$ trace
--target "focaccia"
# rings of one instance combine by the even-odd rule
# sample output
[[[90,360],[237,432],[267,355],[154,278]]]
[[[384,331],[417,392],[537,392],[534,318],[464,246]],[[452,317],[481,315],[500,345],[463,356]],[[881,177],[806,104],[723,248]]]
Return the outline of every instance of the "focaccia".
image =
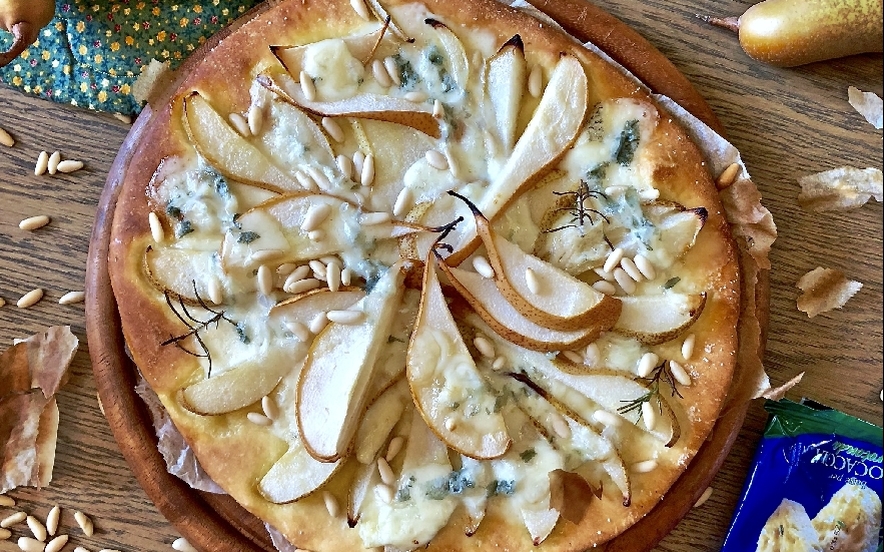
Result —
[[[167,105],[154,106],[126,170],[113,222],[109,264],[126,340],[133,358],[210,477],[247,509],[303,550],[531,550],[578,551],[604,544],[627,529],[659,503],[709,435],[731,385],[736,359],[741,274],[718,194],[702,155],[685,131],[632,79],[555,28],[493,0],[463,3],[393,0],[291,0],[268,6],[188,67]]]

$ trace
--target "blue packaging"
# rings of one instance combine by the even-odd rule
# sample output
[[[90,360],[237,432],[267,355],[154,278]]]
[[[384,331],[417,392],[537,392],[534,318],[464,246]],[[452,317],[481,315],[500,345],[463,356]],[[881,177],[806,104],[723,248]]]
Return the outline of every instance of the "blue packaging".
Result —
[[[884,435],[881,428],[843,413],[809,401],[801,403],[783,400],[766,402],[765,409],[771,414],[721,552],[881,552],[884,548],[881,524],[882,474],[882,442]]]

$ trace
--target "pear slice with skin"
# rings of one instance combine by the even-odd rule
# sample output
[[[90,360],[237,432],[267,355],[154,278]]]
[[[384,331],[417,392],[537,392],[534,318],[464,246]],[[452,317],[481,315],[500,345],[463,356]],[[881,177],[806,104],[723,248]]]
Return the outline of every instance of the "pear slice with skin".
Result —
[[[441,137],[440,121],[433,117],[431,106],[423,106],[399,97],[365,93],[358,94],[350,98],[334,101],[318,101],[306,97],[299,83],[286,73],[273,73],[266,71],[257,76],[258,82],[284,100],[318,116],[329,117],[343,116],[365,118],[401,124],[415,129],[437,139]]]
[[[354,451],[356,459],[363,464],[369,464],[376,460],[378,453],[386,442],[393,428],[400,419],[410,397],[408,393],[408,385],[403,378],[392,385],[370,403],[357,431],[354,443]]]
[[[476,206],[489,220],[493,220],[511,201],[538,181],[564,156],[577,138],[587,116],[589,99],[589,84],[586,72],[581,63],[573,54],[563,53],[551,74],[548,84],[534,113],[525,130],[514,146],[512,154],[501,170],[494,176],[481,198],[476,202]],[[479,245],[474,225],[470,222],[457,230],[458,241],[452,239],[455,251],[447,260],[448,264],[458,265]]]
[[[312,44],[292,46],[271,46],[271,51],[274,55],[291,75],[299,75],[304,66],[304,61],[306,53]],[[373,32],[368,34],[357,36],[345,37],[339,40],[343,41],[351,55],[358,60],[365,62],[373,52],[378,44],[378,32]]]
[[[487,279],[477,273],[454,267],[450,267],[444,262],[439,264],[451,283],[487,325],[491,327],[496,333],[513,343],[532,350],[547,352],[574,349],[584,346],[598,338],[602,331],[599,327],[594,326],[569,331],[555,330],[537,324],[520,313],[505,297],[494,280]]]
[[[234,130],[200,93],[193,92],[183,98],[183,123],[189,138],[198,153],[203,157],[223,176],[279,193],[303,190],[302,186],[295,180],[276,168],[263,153]]]
[[[463,480],[471,482],[472,486],[465,485],[460,494],[460,499],[467,513],[468,522],[464,529],[464,533],[468,536],[475,534],[486,514],[488,495],[487,489],[492,480],[490,467],[487,462],[477,460],[461,455],[460,460],[461,467],[460,472]]]
[[[477,459],[487,459],[499,457],[507,451],[511,443],[503,417],[495,407],[496,397],[484,391],[486,384],[467,348],[446,303],[437,274],[437,258],[432,253],[425,262],[421,303],[409,344],[406,363],[406,374],[415,405],[426,423],[450,448],[465,456]]]
[[[211,280],[219,269],[215,252],[198,250],[148,246],[145,252],[143,266],[145,274],[150,282],[159,290],[181,300],[190,306],[199,306],[201,301],[209,305]]]
[[[261,359],[246,363],[190,385],[180,391],[179,400],[184,408],[194,413],[206,416],[224,414],[246,407],[259,401],[276,387],[283,377],[296,367],[290,363],[278,358],[269,360]]]
[[[527,65],[524,54],[524,46],[521,37],[517,34],[507,41],[486,63],[484,82],[485,94],[490,102],[493,127],[502,150],[500,154],[507,155],[511,154],[516,141],[516,132],[522,97],[527,87]]]
[[[314,340],[299,378],[295,405],[298,428],[309,453],[318,460],[330,463],[342,457],[348,452],[365,407],[367,390],[375,370],[375,362],[382,347],[390,335],[390,329],[402,298],[405,273],[403,265],[400,261],[388,269],[368,294],[352,308],[364,312],[363,320],[353,324],[330,323]]]
[[[466,91],[470,73],[470,64],[465,50],[461,41],[451,29],[447,25],[442,22],[432,18],[426,18],[425,23],[433,28],[436,32],[436,38],[441,46],[447,57],[449,73],[457,88]]]
[[[564,271],[528,253],[493,230],[487,218],[467,199],[454,192],[448,192],[467,203],[472,212],[477,232],[485,247],[488,260],[494,271],[494,279],[500,291],[513,306],[528,319],[537,324],[555,330],[567,331],[596,327],[600,332],[610,329],[620,316],[620,301],[616,298],[600,293],[589,285]]]
[[[306,323],[320,312],[327,312],[331,310],[345,310],[351,307],[365,296],[365,291],[355,288],[343,288],[338,291],[332,291],[326,288],[320,288],[307,291],[282,301],[270,308],[269,321],[298,321]]]
[[[359,520],[362,512],[363,505],[370,493],[374,492],[374,488],[381,482],[378,470],[375,463],[367,463],[359,466],[355,475],[348,494],[347,522],[349,527],[355,527]]]
[[[669,292],[656,296],[627,296],[621,298],[622,308],[620,316],[613,328],[615,332],[632,337],[647,345],[657,345],[673,339],[687,330],[702,315],[707,299],[707,293],[687,294]]]
[[[258,485],[258,492],[268,501],[277,504],[292,502],[308,496],[324,485],[343,465],[343,461],[328,463],[318,461],[311,456],[300,441],[291,442],[288,450],[271,468],[263,477]]]

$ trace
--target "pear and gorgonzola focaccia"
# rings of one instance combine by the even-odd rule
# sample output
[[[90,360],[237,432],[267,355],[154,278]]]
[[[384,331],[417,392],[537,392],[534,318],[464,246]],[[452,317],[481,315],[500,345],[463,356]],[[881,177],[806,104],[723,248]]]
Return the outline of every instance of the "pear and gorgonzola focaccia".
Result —
[[[722,206],[698,148],[641,87],[559,30],[493,0],[476,0],[456,6],[439,0],[290,0],[268,6],[192,64],[167,104],[152,107],[125,172],[112,228],[110,274],[131,355],[212,479],[301,550],[364,550],[582,550],[611,541],[650,511],[685,470],[714,425],[731,383],[737,342],[740,275]]]

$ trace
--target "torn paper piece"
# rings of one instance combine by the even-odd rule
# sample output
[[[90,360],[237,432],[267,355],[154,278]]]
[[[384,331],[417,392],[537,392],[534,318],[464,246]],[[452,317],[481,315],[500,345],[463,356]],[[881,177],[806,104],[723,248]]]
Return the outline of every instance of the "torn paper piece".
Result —
[[[797,298],[797,306],[799,310],[806,313],[812,318],[821,313],[840,308],[862,288],[862,284],[848,279],[841,271],[819,267],[804,275],[797,283],[797,287],[804,292]]]
[[[840,167],[834,169],[802,177],[797,180],[802,188],[798,198],[799,204],[804,208],[811,211],[830,211],[854,209],[863,206],[872,196],[880,203],[884,194],[884,181],[881,170],[876,168],[859,169],[850,167]]]
[[[876,94],[872,92],[863,92],[851,85],[848,89],[848,101],[865,119],[877,129],[882,129],[884,106],[884,100]]]
[[[803,378],[805,372],[802,372],[784,384],[778,387],[766,390],[761,396],[762,397],[769,400],[778,401],[785,397],[786,392],[788,391],[800,382]]]

